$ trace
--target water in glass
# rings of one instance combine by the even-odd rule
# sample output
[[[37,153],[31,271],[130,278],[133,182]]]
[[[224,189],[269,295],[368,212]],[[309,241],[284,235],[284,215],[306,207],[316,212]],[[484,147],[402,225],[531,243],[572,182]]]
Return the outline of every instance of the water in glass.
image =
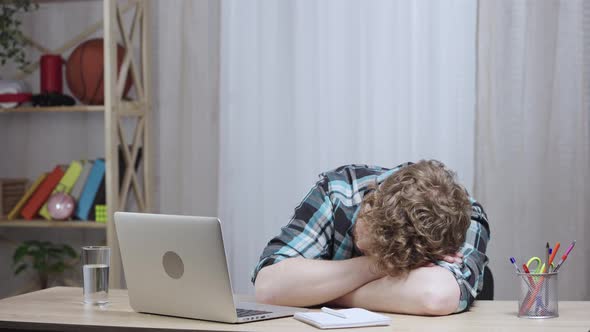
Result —
[[[92,304],[103,304],[108,302],[108,290],[109,270],[109,266],[105,264],[87,264],[83,266],[84,302]]]

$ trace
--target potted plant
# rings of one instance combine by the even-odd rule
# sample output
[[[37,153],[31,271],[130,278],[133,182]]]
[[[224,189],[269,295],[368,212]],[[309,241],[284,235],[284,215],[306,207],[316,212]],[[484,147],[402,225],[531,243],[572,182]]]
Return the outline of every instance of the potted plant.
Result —
[[[24,49],[28,42],[20,29],[22,23],[18,17],[18,14],[30,11],[38,8],[38,4],[34,3],[30,0],[2,0],[0,3],[0,65],[4,65],[9,61],[14,61],[22,71],[28,63]]]
[[[41,289],[47,289],[50,277],[62,274],[65,270],[73,267],[77,261],[78,255],[74,249],[70,246],[65,244],[55,244],[48,241],[39,241],[33,240],[24,242],[16,248],[13,257],[13,262],[14,274],[17,275],[30,268],[36,271]]]

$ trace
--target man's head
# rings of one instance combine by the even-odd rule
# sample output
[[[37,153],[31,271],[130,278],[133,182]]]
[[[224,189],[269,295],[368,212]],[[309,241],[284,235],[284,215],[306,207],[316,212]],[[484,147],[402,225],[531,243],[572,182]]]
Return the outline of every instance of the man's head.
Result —
[[[355,225],[354,236],[357,247],[367,255],[376,257],[380,269],[392,276],[402,275],[414,269],[439,259],[446,255],[454,255],[464,241],[466,231],[470,224],[471,206],[466,190],[456,182],[454,173],[449,170],[440,162],[432,160],[422,161],[402,168],[389,177],[371,193],[365,196]]]

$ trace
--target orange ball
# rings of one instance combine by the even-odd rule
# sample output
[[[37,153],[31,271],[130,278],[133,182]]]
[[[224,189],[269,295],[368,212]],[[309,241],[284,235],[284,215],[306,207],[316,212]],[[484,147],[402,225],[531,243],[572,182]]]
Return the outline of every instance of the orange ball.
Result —
[[[82,103],[93,105],[100,105],[104,104],[104,54],[103,39],[99,38],[88,40],[78,45],[70,55],[66,63],[66,80],[71,93]],[[125,50],[121,45],[117,45],[117,72],[119,72],[125,55]],[[132,81],[130,75],[127,75],[123,95],[125,97],[131,87]]]

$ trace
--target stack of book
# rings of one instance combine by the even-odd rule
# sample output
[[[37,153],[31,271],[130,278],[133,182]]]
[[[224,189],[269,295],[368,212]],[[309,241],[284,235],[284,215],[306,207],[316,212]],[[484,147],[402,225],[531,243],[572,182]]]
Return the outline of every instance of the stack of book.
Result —
[[[93,221],[106,222],[105,211],[106,198],[105,177],[105,159],[97,159],[86,161],[74,160],[68,165],[58,165],[50,172],[41,174],[27,190],[7,216],[10,221],[21,217],[27,220],[42,218],[48,220],[52,219],[47,206],[48,199],[55,193],[62,192],[70,195],[76,203],[75,209],[71,219],[86,221]],[[119,186],[121,186],[124,173],[126,168],[123,152],[120,146],[119,151]],[[134,167],[137,171],[142,157],[142,149],[140,146]],[[97,206],[99,212],[96,216]]]
[[[92,161],[84,161],[74,160],[68,166],[58,165],[50,172],[41,174],[28,189],[8,215],[8,219],[11,220],[21,217],[27,220],[42,218],[49,220],[52,219],[47,206],[47,201],[51,195],[60,192],[68,194],[75,200],[76,206],[72,218],[85,221],[93,220],[93,207],[97,204],[105,204],[106,200],[104,188],[105,186],[105,163],[103,159],[99,159]]]

